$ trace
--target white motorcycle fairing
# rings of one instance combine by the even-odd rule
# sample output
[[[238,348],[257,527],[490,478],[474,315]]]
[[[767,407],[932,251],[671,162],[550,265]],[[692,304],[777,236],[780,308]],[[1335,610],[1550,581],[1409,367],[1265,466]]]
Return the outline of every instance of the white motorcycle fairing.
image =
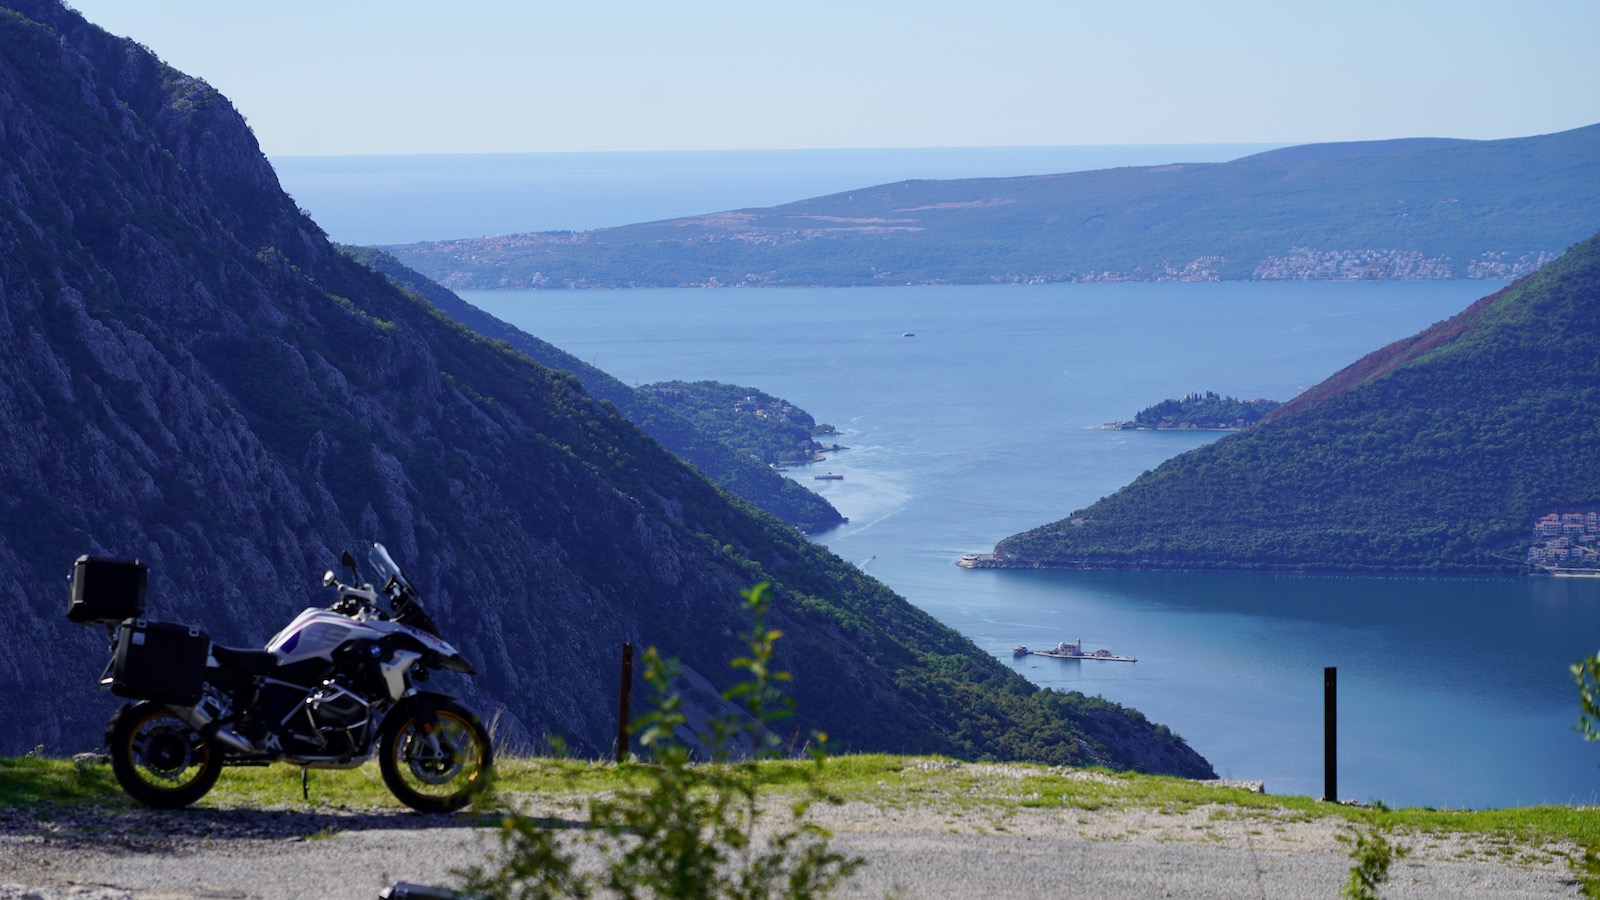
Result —
[[[347,641],[365,638],[374,639],[381,635],[372,625],[323,608],[306,608],[268,642],[266,649],[278,656],[280,665],[295,663],[314,658],[332,661],[333,650]]]
[[[315,659],[331,662],[336,649],[352,641],[361,640],[378,641],[390,636],[400,636],[419,645],[421,650],[435,654],[442,668],[458,669],[465,664],[458,651],[448,643],[431,634],[396,622],[380,619],[355,619],[323,608],[307,608],[268,642],[266,649],[278,656],[280,667]],[[407,689],[404,676],[407,669],[424,655],[415,650],[396,647],[387,658],[377,661],[392,702],[399,701]]]

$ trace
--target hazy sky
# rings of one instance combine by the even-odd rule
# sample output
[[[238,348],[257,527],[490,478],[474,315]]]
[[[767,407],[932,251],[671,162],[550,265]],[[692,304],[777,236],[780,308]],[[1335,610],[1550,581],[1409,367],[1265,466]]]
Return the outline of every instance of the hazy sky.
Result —
[[[210,0],[69,0],[89,21],[143,43],[171,65],[211,82],[244,113],[268,155],[605,150],[664,150],[1336,141],[1416,136],[1499,138],[1553,132],[1600,122],[1600,0],[1342,0],[1319,3],[1243,0],[808,0],[780,3],[767,0],[450,0],[279,0],[245,3]]]

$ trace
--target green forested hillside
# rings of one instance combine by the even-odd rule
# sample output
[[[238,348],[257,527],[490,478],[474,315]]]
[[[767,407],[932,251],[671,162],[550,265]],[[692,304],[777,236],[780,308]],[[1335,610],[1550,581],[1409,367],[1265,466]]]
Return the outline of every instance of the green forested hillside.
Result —
[[[400,263],[391,254],[369,248],[343,247],[344,252],[358,262],[385,275],[400,288],[415,293],[447,315],[487,337],[498,340],[539,363],[577,375],[587,392],[612,404],[629,420],[726,490],[809,534],[840,525],[845,518],[825,499],[792,480],[783,477],[746,453],[738,452],[708,430],[657,399],[651,392],[638,390],[550,344],[524,332],[467,303],[457,295]]]
[[[1180,455],[1114,494],[1057,522],[1003,540],[997,547],[998,564],[1007,566],[1199,568],[1440,572],[1522,572],[1521,547],[1535,518],[1556,509],[1586,508],[1600,502],[1600,238],[1590,238],[1535,274],[1483,299],[1453,318],[1371,354],[1285,405],[1254,428]]]
[[[407,264],[451,287],[476,289],[709,285],[821,286],[1158,280],[1510,278],[1523,273],[1591,233],[1600,217],[1600,124],[1557,134],[1494,141],[1400,140],[1294,147],[1216,164],[1184,164],[1021,177],[891,183],[785,204],[576,233],[556,232],[416,244],[392,249]]]
[[[575,375],[543,366],[505,342],[481,335],[341,252],[283,190],[243,117],[210,85],[167,67],[133,40],[108,35],[56,0],[0,0],[0,346],[0,542],[6,614],[0,618],[0,708],[8,713],[0,754],[44,746],[51,755],[94,749],[117,699],[95,689],[106,659],[105,633],[66,621],[62,577],[79,554],[139,558],[149,564],[149,617],[204,626],[220,644],[257,648],[304,607],[332,602],[318,578],[347,549],[382,540],[428,600],[432,615],[479,673],[440,684],[494,721],[497,743],[523,749],[560,742],[580,755],[610,755],[617,728],[618,652],[625,641],[679,658],[693,683],[682,702],[699,716],[719,710],[748,619],[738,594],[760,580],[773,584],[771,626],[784,632],[778,664],[792,671],[796,736],[826,730],[843,749],[1022,758],[1207,776],[1211,768],[1178,738],[1133,711],[1081,695],[1041,690],[948,627],[790,527],[719,488],[587,390]]]
[[[671,381],[641,386],[639,391],[696,422],[701,428],[738,452],[767,464],[806,462],[827,448],[812,438],[819,427],[810,414],[781,399],[752,388],[709,381],[691,382]]]

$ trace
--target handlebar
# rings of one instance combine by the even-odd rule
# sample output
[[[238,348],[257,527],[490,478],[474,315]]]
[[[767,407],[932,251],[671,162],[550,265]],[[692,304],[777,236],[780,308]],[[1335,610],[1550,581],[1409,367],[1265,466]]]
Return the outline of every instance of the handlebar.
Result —
[[[357,587],[340,583],[331,569],[326,572],[323,580],[324,586],[337,588],[338,595],[331,609],[337,613],[358,618],[369,614],[385,620],[390,620],[434,634],[438,633],[438,627],[422,608],[416,590],[381,544],[374,544],[369,558],[383,579],[382,589],[378,589],[369,583]],[[389,598],[391,610],[388,614],[377,604],[380,594]],[[344,563],[351,569],[352,577],[358,577],[347,550]]]
[[[331,608],[334,612],[355,617],[366,611],[381,613],[377,603],[378,592],[369,585],[357,587],[340,583],[333,579],[331,571],[324,581],[325,585],[337,588],[337,597]]]

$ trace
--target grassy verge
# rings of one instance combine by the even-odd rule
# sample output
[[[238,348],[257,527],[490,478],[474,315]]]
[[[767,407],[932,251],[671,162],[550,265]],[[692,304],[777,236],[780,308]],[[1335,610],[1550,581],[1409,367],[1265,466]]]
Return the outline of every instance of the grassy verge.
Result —
[[[1178,814],[1207,806],[1220,816],[1262,814],[1281,820],[1337,819],[1356,827],[1381,820],[1390,827],[1427,834],[1469,834],[1508,844],[1569,843],[1580,847],[1600,845],[1600,809],[1556,806],[1463,811],[1410,808],[1391,810],[1347,807],[1294,796],[1277,796],[1174,778],[1016,764],[990,765],[883,755],[853,755],[828,759],[821,786],[838,798],[889,810],[920,808],[945,813],[998,817],[1033,809],[1146,809]],[[374,764],[351,770],[315,770],[310,775],[310,802],[302,797],[299,769],[286,766],[229,768],[200,806],[323,809],[403,808],[386,790]],[[0,807],[27,807],[45,804],[132,807],[106,766],[78,764],[66,759],[30,758],[0,759]],[[497,761],[495,788],[502,795],[531,795],[555,804],[617,789],[638,770],[584,760],[508,759]],[[760,763],[765,794],[779,798],[802,787],[806,762],[771,761]]]

